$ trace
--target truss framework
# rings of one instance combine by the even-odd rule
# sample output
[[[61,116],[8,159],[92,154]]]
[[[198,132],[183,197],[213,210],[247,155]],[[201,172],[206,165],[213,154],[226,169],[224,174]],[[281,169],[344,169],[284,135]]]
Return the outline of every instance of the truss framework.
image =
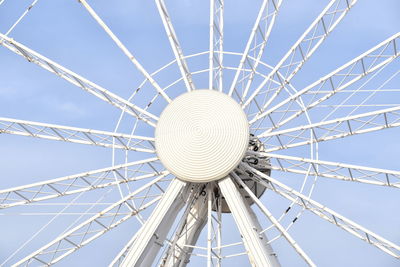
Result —
[[[257,137],[262,138],[266,138],[265,141],[268,146],[264,151],[269,152],[301,146],[319,142],[337,139],[358,134],[367,133],[400,126],[400,107],[386,109],[364,113],[312,124],[279,131],[262,134]],[[272,145],[268,140],[274,138],[278,141],[278,145]],[[310,132],[312,137],[310,139]]]
[[[399,42],[400,34],[399,32],[359,56],[355,58],[318,80],[296,93],[287,97],[285,100],[267,110],[260,113],[248,122],[252,125],[257,121],[266,117],[271,121],[272,126],[264,132],[270,132],[284,125],[304,113],[308,110],[319,105],[324,101],[344,90],[359,80],[381,69],[394,60],[400,55],[400,51],[396,42]],[[292,103],[299,99],[305,102],[304,106],[293,110]]]
[[[154,140],[154,138],[124,134],[74,127],[64,126],[53,124],[42,123],[23,120],[19,120],[8,118],[0,118],[0,133],[27,136],[46,139],[90,145],[112,148],[123,149],[141,152],[155,153],[155,151],[151,144]],[[146,146],[145,142],[149,142]]]
[[[156,172],[149,172],[144,169],[144,165],[158,160],[158,158],[150,158],[150,159],[138,161],[106,168],[63,177],[26,185],[2,190],[0,190],[0,209],[9,208],[15,206],[23,205],[35,202],[48,200],[69,195],[88,191],[117,185],[134,181],[160,176],[164,177],[169,173],[165,171],[160,173]]]
[[[223,88],[223,32],[224,20],[223,16],[224,12],[224,0],[210,0],[210,38],[210,42],[209,46],[210,50],[209,55],[209,89],[213,89],[222,92]]]
[[[110,206],[94,216],[85,221],[31,254],[12,266],[28,266],[32,264],[43,264],[48,266],[53,264],[72,253],[81,248],[102,235],[116,227],[123,222],[151,206],[155,203],[160,200],[161,197],[150,197],[144,201],[140,207],[133,207],[130,201],[135,195],[154,185],[163,178],[159,177],[134,191],[126,197]]]
[[[400,246],[397,245],[389,241],[375,233],[359,225],[347,218],[302,194],[271,177],[260,172],[254,168],[246,164],[240,164],[242,168],[251,172],[254,174],[251,178],[287,199],[308,210],[325,220],[333,224],[364,241],[378,248],[392,256],[400,259]]]
[[[234,91],[242,104],[247,95],[253,81],[257,68],[260,63],[265,47],[267,43],[280,7],[282,3],[282,0],[264,0],[261,7],[247,43],[245,50],[239,64],[238,69],[236,72],[228,94],[232,97]],[[239,87],[242,87],[241,93],[239,93]],[[250,70],[250,72],[245,72],[246,68]],[[254,56],[253,60],[250,56]]]
[[[350,9],[354,6],[357,0],[346,1],[340,0],[332,0],[309,27],[289,50],[281,60],[268,75],[264,80],[253,92],[249,98],[248,97],[243,105],[244,109],[251,103],[257,101],[256,105],[260,114],[271,103],[302,67],[305,63],[346,15]],[[278,87],[274,87],[273,80],[277,80],[280,84]],[[283,74],[283,80],[280,76],[279,73]],[[264,90],[263,96],[259,93]]]
[[[0,44],[15,53],[23,57],[30,62],[34,63],[46,70],[53,73],[80,88],[88,92],[122,110],[154,127],[155,127],[158,117],[135,105],[117,95],[71,71],[55,62],[47,58],[12,39],[0,33]]]
[[[189,91],[196,90],[191,76],[191,72],[190,72],[186,62],[180,45],[169,15],[165,4],[163,0],[155,0],[161,18],[173,51],[182,76],[187,89]]]
[[[400,188],[400,172],[391,170],[381,169],[354,165],[337,162],[333,162],[313,159],[290,156],[269,153],[259,152],[250,152],[253,154],[263,157],[267,157],[276,163],[269,166],[271,169],[280,171],[328,178],[340,180],[364,183],[368,184]]]

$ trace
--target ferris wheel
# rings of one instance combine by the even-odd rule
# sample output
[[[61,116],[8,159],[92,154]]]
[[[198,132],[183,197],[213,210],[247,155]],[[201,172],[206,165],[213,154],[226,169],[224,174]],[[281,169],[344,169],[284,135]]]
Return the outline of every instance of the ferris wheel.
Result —
[[[17,175],[0,184],[0,218],[11,218],[1,221],[0,266],[143,266],[317,266],[340,265],[351,260],[399,265],[400,245],[398,205],[400,182],[400,172],[395,154],[400,123],[400,32],[396,28],[382,40],[361,45],[355,56],[344,52],[347,37],[359,38],[356,33],[341,34],[353,12],[363,13],[356,0],[332,0],[309,4],[280,0],[239,1],[150,1],[141,4],[116,1],[115,6],[97,1],[40,1],[20,2],[0,0],[0,25],[10,23],[9,27],[0,33],[2,80],[6,81],[19,72],[36,72],[31,75],[19,75],[14,86],[60,85],[44,93],[55,95],[65,89],[61,96],[91,107],[94,123],[86,125],[85,113],[73,105],[48,105],[52,98],[31,98],[59,115],[46,111],[44,120],[24,120],[7,115],[16,109],[23,118],[35,118],[37,112],[17,96],[18,108],[13,104],[0,109],[0,144],[4,144],[2,169],[14,168]],[[93,62],[78,63],[76,72],[53,59],[60,52],[71,66],[75,64],[68,49],[79,51],[82,59],[94,57]],[[8,143],[15,144],[32,164],[24,169],[23,155],[8,156]],[[377,13],[389,2],[364,1],[364,6]],[[38,179],[28,175],[44,173],[61,173],[60,178]],[[4,81],[0,86],[2,101],[12,102]],[[51,151],[45,166],[36,165],[43,151]],[[125,16],[138,32],[129,32],[118,23],[124,23]],[[46,118],[52,121],[77,121],[82,127],[65,126],[71,123],[50,123]],[[350,253],[341,259],[334,256],[333,248]],[[59,50],[53,47],[57,35],[65,42]],[[301,23],[287,20],[297,15],[308,17]],[[66,24],[64,15],[84,16],[73,22],[74,16]],[[73,175],[66,166],[82,164]],[[52,42],[44,41],[40,32],[54,37]],[[58,28],[57,20],[63,21],[67,34]],[[79,149],[67,158],[69,146]],[[107,44],[113,51],[108,54],[101,51]],[[105,82],[104,87],[84,74]],[[75,110],[77,117],[61,117]],[[39,22],[48,15],[56,21]],[[43,43],[43,53],[32,48]],[[40,23],[51,29],[47,32],[41,29]],[[354,256],[352,250],[359,246],[359,254]],[[100,131],[98,126],[115,128]],[[114,23],[109,17],[122,17]],[[46,55],[46,48],[55,56]],[[26,152],[31,147],[36,154]],[[304,11],[296,10],[304,4]]]

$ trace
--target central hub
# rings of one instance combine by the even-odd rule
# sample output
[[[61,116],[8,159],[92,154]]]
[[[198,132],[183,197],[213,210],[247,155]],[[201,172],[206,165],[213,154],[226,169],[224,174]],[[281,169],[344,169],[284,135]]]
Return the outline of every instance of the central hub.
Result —
[[[236,168],[244,156],[249,144],[249,128],[246,115],[237,102],[225,94],[212,90],[196,90],[181,95],[168,105],[162,113],[158,121],[155,133],[155,142],[157,155],[167,170],[183,181],[199,183],[214,181],[225,177]]]

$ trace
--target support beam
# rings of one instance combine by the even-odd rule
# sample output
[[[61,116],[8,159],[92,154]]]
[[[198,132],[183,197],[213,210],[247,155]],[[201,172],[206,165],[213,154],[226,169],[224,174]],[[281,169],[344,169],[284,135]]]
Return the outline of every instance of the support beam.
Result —
[[[135,240],[121,265],[123,267],[130,267],[151,266],[168,233],[177,215],[187,199],[191,187],[192,186],[175,178],[171,183],[163,195],[160,201],[146,222],[139,231],[137,238]]]
[[[160,267],[168,267],[172,266],[177,267],[185,267],[189,261],[193,249],[205,225],[207,216],[207,201],[206,196],[201,195],[199,191],[188,205],[183,215],[181,223],[173,239],[168,248]]]
[[[254,213],[247,202],[243,198],[231,177],[228,177],[218,182],[219,187],[230,209],[240,233],[248,254],[250,262],[254,267],[276,267],[280,266],[275,253],[273,252],[272,248],[268,243],[268,241],[265,235],[260,233],[262,229]]]

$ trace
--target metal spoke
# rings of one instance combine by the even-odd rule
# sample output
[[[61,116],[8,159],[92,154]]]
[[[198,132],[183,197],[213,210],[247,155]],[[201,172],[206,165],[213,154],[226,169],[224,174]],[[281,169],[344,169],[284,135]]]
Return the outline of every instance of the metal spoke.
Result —
[[[277,164],[271,164],[270,169],[301,174],[323,177],[340,180],[364,183],[368,184],[386,186],[400,188],[400,171],[395,171],[348,164],[326,161],[304,158],[267,153],[259,152],[250,152],[256,155],[270,158],[277,162]]]
[[[82,89],[88,92],[120,109],[141,120],[154,127],[155,127],[158,117],[133,104],[121,97],[107,90],[92,82],[73,72],[36,52],[16,41],[0,33],[0,44],[15,53],[23,57],[29,61],[36,64],[50,72],[55,74]]]
[[[0,118],[0,133],[19,135],[68,142],[98,146],[112,148],[116,148],[151,153],[155,153],[154,148],[150,145],[145,146],[144,142],[153,142],[155,138],[116,133],[96,130],[73,127],[51,124],[7,118]]]
[[[359,225],[347,218],[302,194],[289,187],[275,179],[257,170],[246,164],[240,164],[241,168],[249,171],[255,175],[251,178],[287,199],[312,212],[321,218],[333,224],[364,241],[378,248],[392,256],[400,259],[400,246],[397,245],[387,240],[373,232]]]
[[[167,9],[163,0],[155,0],[161,18],[174,54],[182,76],[185,84],[188,91],[195,90],[195,87],[192,80],[191,74],[184,58],[182,50],[177,37],[168,13]]]
[[[276,138],[280,144],[276,145],[270,145],[270,147],[266,147],[265,152],[270,152],[278,150],[311,144],[317,142],[321,142],[350,136],[358,134],[367,133],[400,126],[400,106],[392,108],[386,109],[335,119],[297,127],[279,131],[264,133],[257,136],[260,138],[271,138]],[[310,138],[310,130],[312,133],[313,138]]]
[[[261,234],[261,227],[254,213],[247,202],[243,198],[231,177],[228,177],[219,181],[218,184],[222,194],[224,196],[241,235],[245,246],[247,250],[250,262],[254,266],[280,266],[275,254],[269,244],[265,234]]]
[[[183,206],[188,197],[191,186],[175,178],[171,183],[163,195],[160,201],[146,222],[139,231],[137,238],[133,243],[130,250],[127,254],[121,266],[125,267],[136,266],[140,263],[141,266],[150,266],[154,260],[168,233],[178,213]]]
[[[267,131],[271,131],[282,126],[288,122],[296,118],[308,110],[312,108],[320,105],[320,103],[337,94],[350,86],[359,80],[370,75],[375,72],[381,69],[400,55],[400,50],[397,49],[396,42],[398,42],[400,37],[400,33],[397,33],[364,53],[348,62],[327,75],[318,80],[296,93],[290,96],[280,103],[269,109],[259,114],[248,122],[251,124],[267,116],[270,116],[288,107],[294,101],[300,98],[306,102],[305,106],[291,112],[287,112],[275,123],[274,127]]]
[[[37,0],[33,0],[33,1],[27,8],[23,13],[17,20],[9,29],[5,34],[7,37],[14,29],[28,13],[36,4],[39,1]]]
[[[112,31],[89,5],[85,0],[79,0],[79,1],[96,21],[104,30],[111,38],[115,43],[123,52],[143,75],[163,98],[169,103],[171,100],[169,97],[159,85],[153,78],[145,69],[133,55],[124,45]]]
[[[243,101],[246,97],[253,80],[257,68],[259,64],[272,29],[273,28],[276,16],[282,3],[282,0],[264,0],[259,11],[256,21],[253,27],[244,52],[239,64],[229,91],[229,95],[231,96],[235,90],[237,91],[240,84],[244,84],[244,89],[240,100]],[[251,60],[250,55],[255,55],[255,59]],[[250,72],[245,72],[244,69],[250,69]]]
[[[28,204],[34,202],[42,201],[56,198],[92,190],[116,185],[157,176],[164,177],[169,173],[165,172],[160,173],[151,171],[145,171],[143,166],[148,163],[153,162],[158,160],[158,158],[152,158],[150,159],[142,160],[116,166],[82,173],[78,174],[45,181],[7,189],[0,190],[0,209],[8,208],[16,206]]]
[[[238,175],[233,172],[232,174],[231,172],[232,177],[234,177],[236,181],[247,193],[252,199],[271,222],[274,226],[282,235],[303,259],[309,266],[316,266],[315,264],[310,258],[302,249],[286,230],[280,223],[265,206],[246,184],[242,181]]]
[[[266,89],[268,93],[273,92],[273,95],[269,97],[266,103],[262,103],[262,106],[259,112],[260,114],[267,107],[290,81],[301,68],[304,64],[323,42],[345,16],[348,12],[355,4],[358,0],[332,0],[324,9],[316,19],[289,50],[286,54],[268,75],[264,80],[255,90],[252,95],[248,98],[244,104],[245,108],[260,94],[261,90]],[[272,87],[276,85],[272,82],[275,80],[280,83],[277,88]],[[283,79],[279,74],[280,72],[283,76]]]
[[[110,206],[84,222],[70,230],[18,262],[14,266],[18,266],[22,265],[27,266],[31,264],[43,264],[47,266],[54,264],[69,255],[76,251],[120,224],[159,201],[161,197],[152,198],[145,202],[140,207],[134,208],[131,204],[131,199],[137,194],[156,184],[163,177],[160,177],[139,188],[121,200]]]
[[[224,12],[224,0],[210,0],[210,31],[209,36],[210,40],[209,49],[209,89],[213,89],[222,92],[223,90],[223,32],[224,20],[223,16]]]

